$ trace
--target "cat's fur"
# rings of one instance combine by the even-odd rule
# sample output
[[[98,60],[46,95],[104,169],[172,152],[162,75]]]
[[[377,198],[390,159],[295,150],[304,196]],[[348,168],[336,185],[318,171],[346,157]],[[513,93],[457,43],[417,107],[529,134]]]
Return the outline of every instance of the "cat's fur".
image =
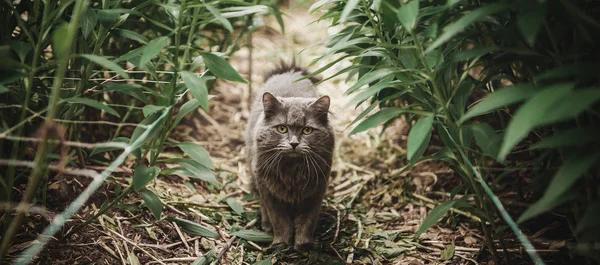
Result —
[[[253,104],[245,136],[248,159],[253,191],[259,195],[263,231],[272,232],[274,236],[273,245],[292,245],[292,240],[296,248],[305,249],[313,245],[313,236],[330,173],[334,143],[334,132],[329,124],[328,115],[330,100],[328,96],[318,97],[316,88],[310,80],[306,79],[294,82],[306,73],[292,63],[291,65],[282,64],[280,68],[272,72]],[[286,126],[288,132],[282,133],[276,128],[281,125]],[[302,133],[305,126],[313,129],[309,135]]]

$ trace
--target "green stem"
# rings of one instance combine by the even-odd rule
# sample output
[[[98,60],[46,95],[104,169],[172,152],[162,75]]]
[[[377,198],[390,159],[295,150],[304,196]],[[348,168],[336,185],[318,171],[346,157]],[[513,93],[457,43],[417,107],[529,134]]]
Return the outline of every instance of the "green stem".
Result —
[[[28,209],[32,200],[36,193],[40,178],[47,168],[46,161],[47,152],[49,147],[47,140],[49,135],[44,133],[44,138],[40,143],[34,162],[36,166],[32,171],[30,175],[25,194],[21,202],[17,207],[16,216],[12,221],[4,237],[0,246],[0,261],[6,254],[14,237],[21,226],[24,219],[24,214]],[[66,39],[64,48],[67,53],[57,59],[58,63],[58,67],[54,81],[48,106],[49,109],[46,117],[49,121],[53,120],[56,115],[58,102],[63,80],[65,76],[70,55],[72,48],[80,17],[87,7],[88,1],[82,0],[75,3],[71,20],[67,27]]]
[[[134,190],[133,185],[131,185],[126,189],[121,192],[110,204],[106,205],[99,210],[96,214],[89,218],[83,223],[78,225],[72,229],[70,229],[72,230],[63,237],[65,238],[69,238],[73,233],[77,231],[81,228],[91,223],[110,209],[112,209],[115,205],[119,203],[122,198],[123,198],[132,191]]]

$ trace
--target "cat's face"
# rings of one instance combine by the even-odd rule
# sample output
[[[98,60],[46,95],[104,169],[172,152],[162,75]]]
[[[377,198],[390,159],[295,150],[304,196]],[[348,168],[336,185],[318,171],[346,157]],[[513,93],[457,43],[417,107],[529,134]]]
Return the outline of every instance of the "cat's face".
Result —
[[[256,135],[259,149],[266,151],[272,150],[285,157],[301,157],[314,153],[331,152],[333,137],[327,118],[330,102],[330,98],[326,96],[320,98],[316,100],[308,98],[286,98],[278,99],[269,93],[263,94],[263,104],[265,116],[264,123],[259,129]]]

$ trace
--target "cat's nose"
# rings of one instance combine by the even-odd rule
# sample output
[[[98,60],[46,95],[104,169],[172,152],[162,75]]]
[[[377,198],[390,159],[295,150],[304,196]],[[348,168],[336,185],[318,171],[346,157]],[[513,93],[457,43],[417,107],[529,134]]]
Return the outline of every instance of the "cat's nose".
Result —
[[[290,144],[294,150],[299,144],[300,143],[295,142],[291,142]]]

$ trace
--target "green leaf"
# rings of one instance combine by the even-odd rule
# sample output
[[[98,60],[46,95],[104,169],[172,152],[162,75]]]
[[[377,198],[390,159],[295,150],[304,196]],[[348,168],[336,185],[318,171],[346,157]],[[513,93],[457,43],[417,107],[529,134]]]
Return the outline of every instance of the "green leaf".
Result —
[[[265,243],[272,242],[273,238],[274,237],[270,235],[263,232],[256,231],[252,230],[241,230],[231,233],[231,235],[250,241],[257,242],[261,242]]]
[[[391,68],[382,68],[371,71],[363,76],[351,87],[344,93],[344,95],[348,95],[352,93],[356,90],[372,82],[391,75],[395,72],[395,70]]]
[[[541,118],[542,119],[538,121],[539,125],[547,124],[565,121],[576,117],[589,108],[600,99],[600,88],[587,88],[585,89],[578,89],[561,99],[560,103],[548,110]]]
[[[100,102],[91,99],[75,97],[76,98],[70,98],[63,100],[63,102],[70,103],[87,105],[87,106],[95,108],[101,110],[105,111],[109,114],[113,115],[117,117],[121,117],[120,116],[116,110],[109,106],[105,105]]]
[[[197,258],[191,265],[206,265],[210,264],[211,261],[215,259],[215,257],[213,254],[213,250],[210,250],[210,251],[206,253],[202,256]]]
[[[367,99],[374,95],[378,93],[382,90],[397,84],[400,84],[401,82],[397,80],[395,81],[384,80],[376,84],[368,87],[363,91],[362,91],[354,96],[346,105],[347,106],[357,106],[359,105]]]
[[[114,84],[108,84],[106,88],[102,91],[109,92],[117,92],[125,94],[133,97],[141,101],[146,104],[150,104],[149,103],[146,97],[143,92],[142,88],[144,88],[144,87],[138,84],[128,84],[124,83],[120,84],[116,84],[112,83]]]
[[[349,134],[352,135],[369,129],[379,125],[386,122],[402,113],[406,112],[406,110],[401,108],[389,107],[391,108],[385,108],[380,110],[374,114],[368,117],[363,121],[356,126]]]
[[[190,91],[194,97],[200,104],[204,109],[208,111],[208,88],[206,82],[210,80],[215,78],[211,76],[205,76],[199,77],[194,73],[186,71],[182,71],[180,74],[186,86]]]
[[[535,144],[531,146],[531,149],[546,148],[562,148],[576,146],[583,146],[600,140],[598,137],[600,130],[599,128],[573,128],[566,130],[557,132],[552,136],[546,138]]]
[[[568,193],[569,188],[585,173],[593,167],[596,166],[600,157],[600,153],[590,154],[578,153],[566,161],[553,177],[542,198],[533,204],[519,217],[518,222],[521,223],[549,210],[565,202],[573,197],[576,193]]]
[[[198,102],[198,100],[194,98],[194,99],[188,101],[183,104],[180,108],[172,124],[173,127],[177,126],[183,118],[183,117],[196,109],[201,105],[199,100]]]
[[[142,44],[146,44],[148,43],[148,39],[144,36],[136,32],[130,30],[122,29],[118,29],[118,34],[123,37],[136,41]]]
[[[440,260],[443,261],[449,260],[454,256],[455,250],[455,245],[453,241],[450,245],[446,246],[444,250],[441,251],[440,256]]]
[[[85,58],[103,67],[116,72],[118,74],[125,78],[129,78],[129,75],[125,72],[126,71],[122,68],[117,64],[109,60],[105,57],[91,54],[81,54],[80,56]]]
[[[414,126],[409,133],[408,137],[407,146],[407,159],[411,162],[421,157],[428,145],[430,140],[434,118],[433,116],[427,116],[420,119],[416,122]]]
[[[122,150],[126,147],[109,146],[99,146],[95,148],[94,148],[88,156],[92,156],[99,153],[107,152],[117,150]],[[117,143],[122,144],[126,146],[129,141],[129,138],[125,137],[116,137],[116,138],[109,142],[107,143]]]
[[[216,76],[223,79],[236,82],[246,83],[248,82],[239,75],[239,74],[227,61],[220,57],[211,53],[201,53],[205,64],[210,71]]]
[[[52,39],[52,50],[58,59],[59,58],[68,57],[70,52],[67,48],[69,46],[64,42],[70,41],[72,40],[67,40],[68,26],[67,22],[62,24],[56,27],[56,29],[53,34]]]
[[[533,129],[541,123],[539,123],[550,110],[561,104],[562,99],[567,95],[568,95],[572,88],[572,84],[558,84],[545,89],[534,96],[526,102],[516,111],[506,129],[502,145],[498,155],[498,160],[502,162],[515,145],[516,145]]]
[[[456,35],[461,32],[467,27],[476,22],[482,20],[486,17],[497,12],[504,10],[510,6],[507,2],[498,2],[483,6],[477,9],[470,11],[464,16],[455,22],[445,27],[442,33],[427,49],[424,53],[428,53],[434,50],[449,40]]]
[[[471,118],[497,109],[501,107],[516,103],[526,99],[534,95],[537,90],[535,86],[528,84],[523,85],[517,85],[509,87],[504,88],[487,96],[480,102],[474,106],[463,116],[461,118],[459,122],[462,123],[467,120]]]
[[[166,108],[163,106],[149,105],[147,105],[143,107],[142,110],[144,117],[146,117],[150,115],[158,112]]]
[[[148,62],[159,54],[160,54],[161,50],[167,46],[169,38],[165,36],[164,36],[154,39],[144,46],[143,49],[139,64],[138,66],[143,68]]]
[[[136,256],[133,250],[128,254],[127,258],[128,264],[133,265],[139,265],[141,264],[137,257]]]
[[[517,20],[517,24],[524,38],[529,45],[532,46],[535,44],[536,37],[539,30],[545,19],[547,12],[547,1],[520,1],[519,4],[521,5],[519,11]]]
[[[472,132],[479,147],[483,153],[493,158],[495,158],[498,153],[500,146],[502,138],[489,124],[485,123],[479,123],[477,124],[473,124],[468,127]]]
[[[424,219],[415,236],[417,238],[430,227],[437,223],[443,216],[447,214],[456,202],[455,200],[449,200],[451,201],[446,201],[439,204],[434,207],[429,213],[425,219]]]
[[[358,0],[348,0],[345,4],[341,14],[340,21],[340,23],[342,23],[346,22],[351,12],[355,9],[359,2]]]
[[[417,0],[413,0],[409,2],[408,2],[398,9],[397,16],[399,21],[402,25],[407,31],[411,31],[414,29],[418,15],[419,11],[419,1]]]
[[[196,235],[213,238],[219,238],[219,234],[214,230],[199,224],[183,219],[175,217],[168,217],[168,220],[176,223],[180,226],[181,230],[189,234]]]
[[[214,169],[214,165],[212,161],[208,152],[201,146],[195,143],[189,142],[185,142],[181,143],[172,144],[178,147],[186,154],[195,161],[210,169]]]
[[[0,94],[5,93],[9,91],[9,89],[2,84],[0,84]]]
[[[148,167],[145,165],[139,164],[135,169],[133,178],[133,182],[134,190],[139,192],[140,191],[146,186],[146,184],[153,180],[158,174],[160,170],[157,166],[152,167]]]
[[[242,214],[244,211],[243,207],[236,199],[232,198],[228,198],[226,201],[227,203],[234,212],[239,215],[243,215]]]
[[[223,24],[223,25],[229,32],[233,32],[233,28],[231,24],[227,19],[223,17],[218,9],[211,5],[207,3],[205,6],[212,15]]]
[[[162,170],[159,174],[166,175],[176,175],[184,177],[197,178],[201,179],[215,185],[218,183],[212,171],[201,164],[193,160],[184,158],[174,158],[170,159],[164,160],[164,162],[173,163],[177,163],[181,165],[180,167]]]
[[[144,201],[145,206],[150,210],[155,218],[155,219],[160,220],[163,208],[163,205],[158,196],[153,192],[147,189],[144,189],[140,192]]]

